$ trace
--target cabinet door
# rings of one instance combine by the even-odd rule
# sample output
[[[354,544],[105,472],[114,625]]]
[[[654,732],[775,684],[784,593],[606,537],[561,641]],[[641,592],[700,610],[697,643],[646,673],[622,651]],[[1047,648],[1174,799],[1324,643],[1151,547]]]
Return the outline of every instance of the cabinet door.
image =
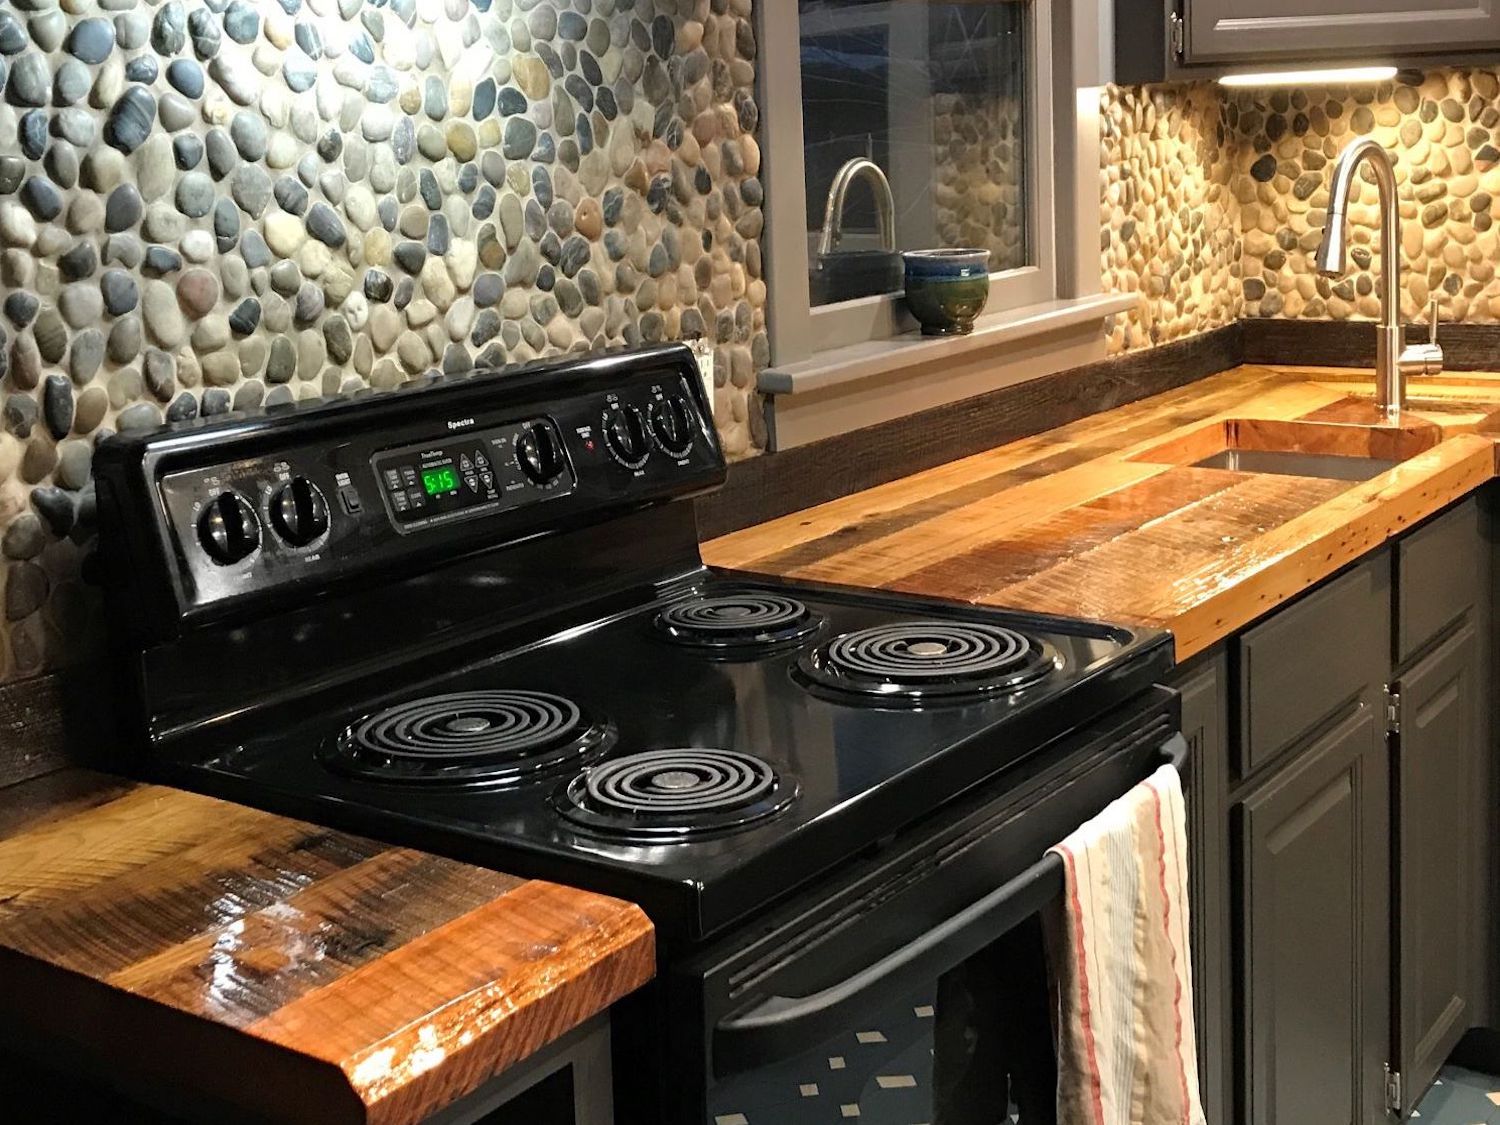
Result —
[[[1368,54],[1373,51],[1410,53],[1454,49],[1473,50],[1500,44],[1500,5],[1493,0],[1237,0],[1186,0],[1188,63],[1289,59],[1322,60],[1341,54]]]
[[[1222,652],[1203,662],[1196,661],[1174,682],[1182,697],[1182,729],[1190,749],[1186,794],[1188,821],[1190,895],[1189,910],[1201,1093],[1207,1121],[1227,1125],[1231,1121],[1230,1050],[1232,1036],[1228,790],[1229,749],[1226,743],[1227,683]]]
[[[1488,828],[1479,805],[1483,745],[1477,698],[1479,649],[1475,628],[1467,626],[1401,677],[1396,806],[1399,811],[1398,903],[1399,1027],[1400,1060],[1409,1104],[1426,1090],[1457,1041],[1470,1026],[1476,1001],[1471,947],[1481,890],[1473,841]]]
[[[1389,759],[1380,697],[1373,690],[1237,808],[1242,879],[1245,1118],[1252,1125],[1374,1125],[1384,1120],[1384,1071],[1389,1043],[1390,983],[1389,936]]]

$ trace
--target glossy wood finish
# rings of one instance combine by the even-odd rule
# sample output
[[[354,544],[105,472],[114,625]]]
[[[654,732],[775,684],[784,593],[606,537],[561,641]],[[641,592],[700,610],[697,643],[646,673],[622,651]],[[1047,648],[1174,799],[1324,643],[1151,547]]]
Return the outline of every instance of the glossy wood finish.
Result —
[[[700,532],[704,538],[719,536],[820,503],[876,486],[1004,443],[1035,435],[1096,413],[1203,379],[1241,362],[1241,321],[1154,349],[1117,356],[794,448],[731,464],[725,487],[695,501]]]
[[[1414,408],[1395,432],[1375,424],[1371,375],[1357,370],[1243,366],[1198,382],[705,543],[704,556],[716,565],[809,580],[886,588],[987,604],[1171,628],[1180,660],[1198,653],[1494,477],[1500,401],[1500,375],[1463,374],[1422,381]],[[1347,452],[1414,453],[1405,463],[1364,483],[1191,468],[1174,443],[1209,444],[1257,431],[1253,421],[1317,423],[1318,442],[1340,444]]]
[[[654,973],[654,931],[639,908],[613,899],[479,868],[196,795],[73,770],[7,789],[0,819],[0,1023],[9,1042],[48,1041],[144,1080],[249,1114],[290,1121],[405,1123],[424,1119],[641,986]]]

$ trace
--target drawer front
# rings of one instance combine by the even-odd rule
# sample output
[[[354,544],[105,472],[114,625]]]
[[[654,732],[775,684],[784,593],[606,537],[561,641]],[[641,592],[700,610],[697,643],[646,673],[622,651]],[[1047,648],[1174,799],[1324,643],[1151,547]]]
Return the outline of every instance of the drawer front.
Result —
[[[1404,663],[1473,609],[1483,596],[1488,573],[1477,499],[1470,499],[1401,540],[1397,545],[1397,661]]]
[[[1237,764],[1239,776],[1244,778],[1276,758],[1360,696],[1370,686],[1384,684],[1389,672],[1391,593],[1389,552],[1384,551],[1245,632],[1238,641],[1241,710]]]

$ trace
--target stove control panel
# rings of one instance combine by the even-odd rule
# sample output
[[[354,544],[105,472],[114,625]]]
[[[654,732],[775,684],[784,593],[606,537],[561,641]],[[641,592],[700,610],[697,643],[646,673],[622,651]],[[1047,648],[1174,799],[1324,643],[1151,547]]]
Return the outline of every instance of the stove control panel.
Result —
[[[100,454],[111,526],[131,528],[132,565],[155,569],[172,602],[151,608],[166,633],[193,615],[208,621],[233,609],[252,610],[321,594],[355,575],[412,574],[484,551],[578,529],[701,492],[722,482],[725,468],[705,390],[686,347],[666,345],[627,353],[561,358],[515,369],[419,381],[392,394],[362,395],[115,439]]]
[[[408,445],[377,454],[371,461],[388,515],[396,528],[405,533],[440,524],[483,516],[572,491],[577,480],[555,423],[549,418],[535,418],[482,431]]]

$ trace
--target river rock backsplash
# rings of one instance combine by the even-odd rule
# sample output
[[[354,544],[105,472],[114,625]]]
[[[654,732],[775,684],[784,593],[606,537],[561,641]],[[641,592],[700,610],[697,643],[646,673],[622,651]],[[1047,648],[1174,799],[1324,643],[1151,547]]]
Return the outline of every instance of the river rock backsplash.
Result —
[[[1440,319],[1484,323],[1500,322],[1500,281],[1495,277],[1500,241],[1493,210],[1500,193],[1500,80],[1494,71],[1460,69],[1413,75],[1375,86],[1237,92],[1226,100],[1226,121],[1241,147],[1234,182],[1245,232],[1244,295],[1247,315],[1341,320],[1378,317],[1377,277],[1380,266],[1377,190],[1363,179],[1350,208],[1350,250],[1348,274],[1333,280],[1316,275],[1311,258],[1322,236],[1332,162],[1355,135],[1372,134],[1394,155],[1402,219],[1402,315],[1409,321],[1427,319],[1429,301],[1437,299]]]
[[[1226,110],[1219,88],[1211,83],[1148,87],[1106,87],[1102,93],[1100,118],[1102,283],[1105,291],[1138,293],[1137,307],[1113,318],[1109,336],[1110,352],[1119,353],[1163,344],[1231,323],[1242,314],[1243,243],[1238,199],[1232,188],[1239,146],[1225,124]]]
[[[364,387],[389,388],[427,369],[459,371],[596,346],[706,337],[717,345],[716,420],[733,457],[764,443],[753,372],[766,361],[754,35],[749,0],[59,0],[12,0],[0,7],[0,340],[0,679],[18,678],[83,655],[102,632],[87,578],[95,507],[89,467],[94,445],[114,431]]]

